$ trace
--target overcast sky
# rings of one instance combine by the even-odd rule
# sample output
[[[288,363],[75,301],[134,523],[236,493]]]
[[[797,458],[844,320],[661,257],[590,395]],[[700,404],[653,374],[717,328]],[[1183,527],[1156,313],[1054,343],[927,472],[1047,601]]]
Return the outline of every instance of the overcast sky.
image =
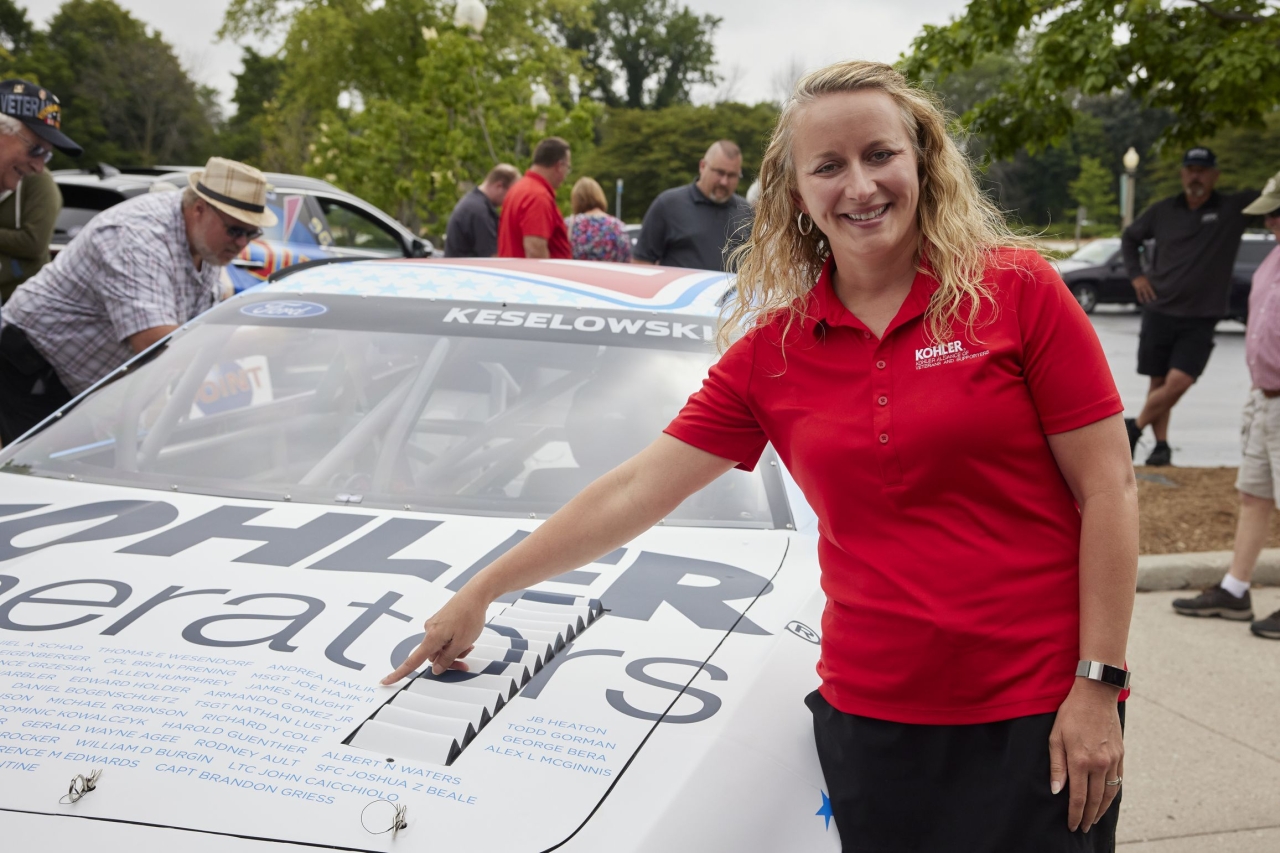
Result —
[[[736,100],[752,102],[777,98],[778,78],[785,78],[791,66],[807,70],[838,59],[859,58],[893,61],[906,49],[925,23],[944,23],[964,8],[964,0],[736,0],[682,0],[698,13],[710,13],[724,19],[716,35],[716,54],[730,94]],[[240,70],[239,46],[214,40],[228,0],[116,0],[119,4],[162,34],[197,81],[213,85],[223,93],[223,102],[229,105],[234,86],[233,74]],[[61,4],[61,0],[17,0],[42,27]],[[714,92],[698,91],[697,100],[707,100]]]

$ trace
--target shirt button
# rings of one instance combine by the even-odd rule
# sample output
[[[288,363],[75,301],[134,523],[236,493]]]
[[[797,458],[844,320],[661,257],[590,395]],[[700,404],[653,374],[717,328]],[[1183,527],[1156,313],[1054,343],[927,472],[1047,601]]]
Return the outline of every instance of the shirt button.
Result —
[[[881,360],[876,363],[876,367],[879,369],[884,369],[886,366],[886,362],[883,360]]]
[[[863,334],[864,339],[870,339],[872,334],[868,331],[864,331]]]
[[[879,437],[880,443],[885,444],[889,441],[889,436],[886,434],[881,434]]]
[[[883,406],[887,405],[888,400],[886,396],[881,396],[878,400],[879,405]]]

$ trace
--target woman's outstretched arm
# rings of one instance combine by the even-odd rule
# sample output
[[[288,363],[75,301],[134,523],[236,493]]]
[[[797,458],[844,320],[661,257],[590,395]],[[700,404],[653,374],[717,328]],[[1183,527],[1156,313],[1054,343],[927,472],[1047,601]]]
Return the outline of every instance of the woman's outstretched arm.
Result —
[[[735,463],[663,434],[646,449],[593,482],[529,536],[476,575],[425,623],[425,639],[382,684],[394,683],[430,660],[436,674],[442,673],[469,650],[482,631],[488,604],[503,594],[529,586],[588,563],[622,545],[660,521],[688,497],[734,467]]]

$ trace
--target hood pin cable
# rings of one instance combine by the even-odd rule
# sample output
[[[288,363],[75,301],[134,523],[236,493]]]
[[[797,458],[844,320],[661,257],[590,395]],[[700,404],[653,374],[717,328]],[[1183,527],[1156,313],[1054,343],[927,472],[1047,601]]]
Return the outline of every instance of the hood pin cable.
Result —
[[[92,771],[87,777],[79,773],[72,778],[67,794],[60,798],[59,804],[74,804],[89,793],[95,790],[103,770],[99,768]]]
[[[394,841],[399,830],[407,828],[407,804],[398,804],[386,799],[377,799],[367,804],[361,812],[361,823],[366,832],[376,835],[390,832]],[[392,806],[394,810],[391,825],[385,829],[378,831],[371,830],[365,822],[365,814],[368,808],[379,803],[386,803]]]

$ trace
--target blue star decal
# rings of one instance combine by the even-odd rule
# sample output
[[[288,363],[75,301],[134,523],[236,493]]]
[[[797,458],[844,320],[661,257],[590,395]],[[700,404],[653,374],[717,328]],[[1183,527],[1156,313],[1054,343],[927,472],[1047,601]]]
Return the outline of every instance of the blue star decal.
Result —
[[[833,814],[831,802],[828,796],[825,792],[821,792],[822,800],[822,804],[819,810],[815,812],[815,816],[820,816],[824,817],[825,823],[825,828],[828,830]]]

